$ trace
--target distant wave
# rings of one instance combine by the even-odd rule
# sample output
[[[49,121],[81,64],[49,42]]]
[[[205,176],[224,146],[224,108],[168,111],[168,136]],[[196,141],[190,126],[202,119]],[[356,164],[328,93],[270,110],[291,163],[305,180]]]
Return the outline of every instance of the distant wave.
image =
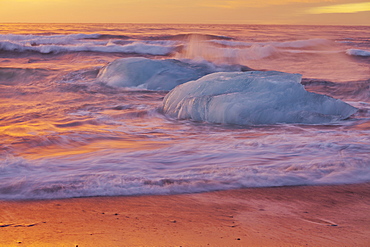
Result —
[[[0,42],[0,51],[23,52],[29,51],[30,52],[38,52],[44,54],[54,53],[73,52],[93,52],[116,53],[143,54],[150,55],[168,55],[176,50],[176,46],[166,46],[160,45],[148,44],[141,42],[134,42],[130,44],[124,45],[118,45],[110,42],[105,45],[101,45],[92,43],[83,43],[76,45],[70,45],[72,44],[65,45],[55,44],[47,45],[29,44],[31,43],[22,44],[6,41],[2,41],[4,42]]]
[[[190,43],[180,49],[180,50],[176,56],[177,59],[191,59],[197,61],[207,60],[215,63],[226,64],[239,64],[244,61],[249,60],[257,60],[267,58],[277,53],[278,51],[276,48],[270,45],[262,46],[257,44],[250,47],[240,48],[230,48],[226,47],[222,48],[213,46],[203,43],[193,42],[195,43]]]
[[[209,61],[225,63],[242,63],[249,60],[258,60],[278,56],[284,53],[297,54],[331,54],[338,53],[341,51],[331,49],[331,41],[324,39],[312,39],[291,41],[273,42],[253,42],[230,40],[204,40],[192,39],[185,45],[184,45],[179,53],[178,58],[197,59],[204,59]]]
[[[176,58],[195,59],[201,59],[214,62],[229,63],[238,63],[240,59],[245,60],[254,60],[263,59],[274,55],[280,52],[301,53],[306,53],[327,52],[320,47],[331,45],[330,41],[325,39],[313,39],[277,42],[252,42],[235,40],[231,37],[219,35],[203,34],[191,33],[145,37],[140,39],[133,39],[125,35],[101,34],[97,33],[91,34],[81,34],[53,35],[16,35],[12,34],[0,35],[0,51],[14,52],[18,53],[27,52],[35,52],[45,54],[54,54],[72,52],[89,52],[112,53],[120,53],[146,55],[161,56],[167,56],[177,52]]]
[[[33,35],[11,34],[0,34],[0,40],[19,41],[29,41],[33,40],[41,43],[46,41],[47,42],[53,43],[64,42],[72,40],[93,39],[128,39],[131,37],[124,35],[100,34],[98,33],[91,34],[88,34],[78,33],[80,34],[52,35]]]
[[[299,40],[294,41],[276,42],[269,43],[277,47],[286,48],[307,48],[321,46],[326,46],[330,45],[331,42],[329,40],[325,39],[321,39],[317,38],[318,39]]]
[[[79,34],[57,35],[30,35],[10,34],[0,35],[0,41],[4,41],[15,42],[23,43],[48,44],[72,44],[79,40],[86,39],[98,39],[103,35],[99,34],[84,34]]]
[[[326,46],[330,45],[330,41],[326,39],[322,39],[316,38],[318,39],[297,40],[293,41],[273,42],[246,42],[240,41],[218,40],[214,40],[211,42],[218,44],[226,46],[235,47],[248,47],[257,44],[263,46],[269,45],[274,46],[280,48],[311,48],[319,46]]]
[[[121,35],[95,34],[80,34],[58,35],[18,35],[8,34],[6,35],[0,35],[0,51],[17,52],[36,52],[44,54],[70,52],[92,52],[115,53],[143,54],[146,55],[168,55],[177,49],[177,43],[172,41],[157,41],[153,40],[149,41],[128,40],[129,36]]]
[[[90,36],[93,36],[91,37],[87,37],[83,39],[100,39],[104,40],[109,39],[130,39],[130,37],[125,35],[119,35],[103,34],[95,34]]]
[[[346,52],[348,55],[355,56],[370,57],[370,51],[366,50],[356,49],[348,49]]]
[[[194,33],[188,33],[186,34],[179,34],[171,35],[155,36],[151,36],[146,38],[146,39],[153,40],[186,40],[191,38],[196,37],[206,40],[213,40],[211,39],[220,40],[233,40],[233,38],[231,37],[219,35],[202,34]]]

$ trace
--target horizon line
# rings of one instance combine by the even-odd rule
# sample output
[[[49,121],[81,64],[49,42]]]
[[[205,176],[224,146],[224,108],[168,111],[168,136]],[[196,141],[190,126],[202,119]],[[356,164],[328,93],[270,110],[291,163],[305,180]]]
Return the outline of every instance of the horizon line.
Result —
[[[358,24],[354,25],[352,24],[298,24],[278,23],[280,24],[274,23],[175,23],[155,22],[0,22],[0,24],[137,24],[142,25],[146,24],[161,25],[269,25],[284,26],[282,25],[289,26],[361,26],[370,27],[370,25],[364,24]]]

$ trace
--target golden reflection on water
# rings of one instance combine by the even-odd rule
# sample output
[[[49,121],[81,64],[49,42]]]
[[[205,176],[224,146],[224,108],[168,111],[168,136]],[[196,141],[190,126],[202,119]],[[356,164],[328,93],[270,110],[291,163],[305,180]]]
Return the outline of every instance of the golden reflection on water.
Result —
[[[166,144],[156,141],[148,140],[139,136],[133,136],[117,130],[116,126],[100,124],[94,124],[94,121],[86,119],[79,121],[71,121],[63,119],[58,115],[52,118],[38,120],[32,119],[26,122],[4,123],[0,127],[0,137],[4,145],[14,149],[15,154],[30,159],[34,159],[58,156],[67,156],[85,154],[96,152],[102,150],[120,150],[120,152],[125,152],[131,150],[148,150],[161,148]],[[141,120],[133,119],[131,122],[137,126],[145,127]],[[2,118],[7,118],[4,114]],[[158,132],[158,136],[162,135]],[[21,112],[16,113],[21,115]]]
[[[102,95],[96,95],[86,96],[77,91],[66,92],[53,89],[48,92],[32,86],[24,86],[17,88],[13,86],[10,97],[0,91],[0,114],[0,155],[9,153],[29,159],[49,158],[59,156],[74,158],[71,156],[86,155],[99,151],[113,152],[119,150],[119,152],[129,152],[133,150],[148,150],[162,148],[165,144],[157,140],[152,140],[136,135],[132,135],[125,127],[129,126],[150,131],[152,127],[148,126],[143,120],[146,116],[146,112],[134,109],[120,110],[112,110],[105,104],[109,101],[109,97]],[[153,136],[161,136],[161,133],[153,133]],[[120,123],[124,118],[124,127]],[[87,108],[94,108],[90,113]]]
[[[163,148],[165,144],[160,142],[152,141],[146,141],[124,140],[101,140],[83,145],[77,145],[73,147],[62,147],[58,145],[51,145],[46,148],[44,147],[39,147],[29,148],[21,155],[28,159],[35,159],[46,158],[59,157],[63,156],[71,158],[71,156],[77,156],[74,158],[78,159],[77,155],[84,155],[91,153],[99,151],[105,152],[126,152],[142,150],[153,150]]]
[[[45,122],[37,121],[39,122],[26,124],[22,123],[17,123],[0,127],[0,135],[4,144],[14,149],[14,154],[29,159],[49,158],[59,156],[68,156],[86,154],[105,150],[112,152],[115,150],[121,152],[129,152],[135,150],[149,150],[162,148],[165,144],[163,142],[147,140],[143,138],[132,136],[127,134],[112,130],[112,126],[104,125],[98,125],[84,124],[67,128],[58,128],[52,123],[47,121]]]

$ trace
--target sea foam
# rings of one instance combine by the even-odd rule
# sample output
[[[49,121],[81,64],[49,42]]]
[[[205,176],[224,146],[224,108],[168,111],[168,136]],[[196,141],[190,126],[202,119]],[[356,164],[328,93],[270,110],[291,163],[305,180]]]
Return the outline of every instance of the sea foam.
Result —
[[[327,46],[331,44],[330,40],[325,39],[315,38],[316,39],[296,40],[292,41],[270,42],[252,42],[240,41],[218,40],[212,40],[213,43],[222,45],[227,46],[234,47],[238,46],[239,47],[249,47],[253,45],[258,45],[263,46],[270,45],[275,47],[284,48],[311,48],[316,47]]]
[[[156,55],[168,55],[177,49],[173,46],[168,46],[149,44],[144,43],[140,42],[134,42],[129,44],[123,45],[117,45],[111,42],[104,42],[104,44],[90,43],[81,43],[73,45],[70,44],[66,45],[54,45],[56,44],[48,45],[38,45],[33,43],[29,43],[22,44],[8,41],[0,42],[0,50],[4,51],[19,52],[23,52],[28,51],[37,52],[45,54],[51,53],[74,52],[91,52],[114,53],[126,53],[133,54]]]
[[[327,123],[347,118],[356,112],[357,109],[339,100],[327,96],[309,92],[305,90],[301,83],[301,74],[292,74],[274,71],[251,71],[249,72],[221,72],[208,75],[198,80],[189,82],[181,85],[172,90],[164,99],[163,104],[163,112],[173,117],[180,119],[191,119],[197,121],[204,121],[214,123],[247,125],[287,123],[320,124]]]
[[[177,48],[177,44],[168,42],[161,43],[127,40],[128,36],[116,35],[88,34],[51,35],[15,35],[9,34],[7,35],[0,35],[0,51],[17,52],[38,52],[44,54],[70,52],[90,52],[113,53],[118,53],[139,54],[160,56],[172,54]]]

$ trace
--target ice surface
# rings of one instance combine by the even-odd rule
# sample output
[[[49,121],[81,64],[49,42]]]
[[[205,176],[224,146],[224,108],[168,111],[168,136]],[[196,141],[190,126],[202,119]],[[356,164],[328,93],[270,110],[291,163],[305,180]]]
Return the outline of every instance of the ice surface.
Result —
[[[356,112],[357,109],[339,100],[327,96],[309,92],[305,90],[301,83],[301,74],[292,74],[274,71],[250,71],[248,72],[224,72],[214,73],[203,77],[198,80],[189,82],[181,85],[175,88],[165,96],[163,103],[163,111],[172,117],[183,119],[192,119],[196,121],[204,121],[214,123],[246,125],[289,123],[317,124],[326,123],[347,118]]]
[[[171,90],[176,86],[189,81],[197,79],[207,74],[219,71],[239,71],[247,68],[242,66],[234,65],[217,66],[211,63],[205,61],[197,63],[186,62],[173,59],[159,60],[137,57],[129,58],[117,59],[101,70],[98,76],[98,80],[111,86],[122,87],[137,87],[152,90]]]

